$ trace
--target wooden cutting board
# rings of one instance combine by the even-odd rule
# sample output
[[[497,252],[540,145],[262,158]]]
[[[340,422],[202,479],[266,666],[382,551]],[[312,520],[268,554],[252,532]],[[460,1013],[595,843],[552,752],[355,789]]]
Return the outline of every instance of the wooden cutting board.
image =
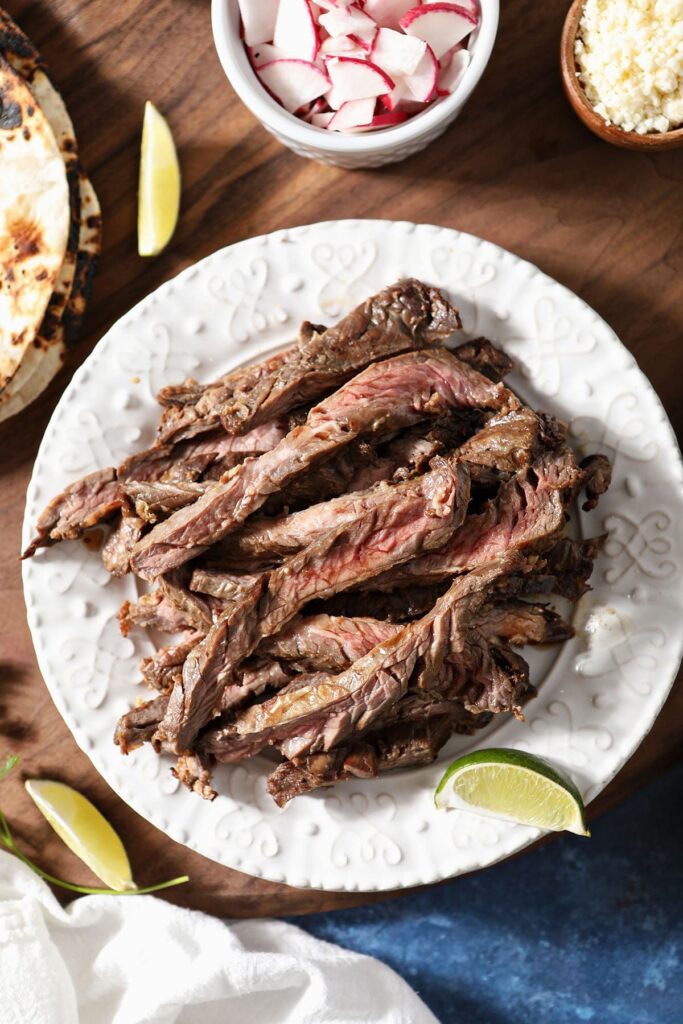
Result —
[[[517,252],[578,293],[609,321],[655,385],[680,436],[683,423],[683,233],[680,211],[683,158],[678,152],[644,156],[613,149],[589,135],[564,101],[559,78],[558,47],[565,4],[553,0],[538,18],[538,5],[527,0],[505,2],[494,56],[478,90],[455,125],[425,153],[383,170],[349,172],[303,160],[281,147],[252,118],[229,88],[212,47],[209,0],[117,0],[5,0],[10,12],[44,52],[74,120],[83,157],[104,208],[105,247],[82,342],[48,394],[18,418],[0,428],[0,747],[22,755],[21,774],[60,777],[93,798],[123,836],[140,885],[187,871],[193,883],[169,893],[168,899],[220,915],[282,915],[359,904],[370,897],[294,890],[227,870],[174,843],[127,808],[110,790],[76,746],[48,696],[38,672],[25,617],[18,556],[25,492],[38,444],[56,402],[71,373],[114,320],[162,282],[215,249],[251,235],[324,219],[375,217],[431,222],[472,232]],[[135,232],[139,137],[144,101],[150,97],[168,117],[178,144],[184,184],[181,221],[170,249],[156,260],[143,261],[136,256]],[[637,754],[591,808],[591,817],[632,792],[681,756],[683,690],[678,686]],[[1,789],[2,803],[26,851],[59,876],[94,884],[87,872],[40,819],[23,790],[18,772]]]

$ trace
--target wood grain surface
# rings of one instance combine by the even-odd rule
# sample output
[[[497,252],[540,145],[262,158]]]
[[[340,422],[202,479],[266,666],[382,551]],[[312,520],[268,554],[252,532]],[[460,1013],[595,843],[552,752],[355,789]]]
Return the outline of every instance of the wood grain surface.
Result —
[[[43,0],[5,0],[10,12],[46,55],[74,120],[83,157],[104,206],[105,246],[84,336],[68,367],[35,405],[0,429],[0,753],[10,749],[22,755],[21,773],[3,783],[0,797],[25,849],[55,874],[94,885],[90,875],[54,836],[25,795],[20,776],[50,776],[71,782],[94,800],[120,832],[128,848],[139,885],[188,872],[193,882],[168,894],[173,901],[221,915],[280,915],[358,904],[369,897],[293,890],[222,868],[171,841],[128,809],[111,791],[80,752],[52,704],[39,675],[26,622],[18,556],[25,493],[38,445],[57,399],[72,373],[107,328],[135,302],[186,266],[226,244],[260,233],[323,219],[381,217],[430,222],[468,231],[494,241],[533,262],[583,297],[612,325],[657,389],[680,437],[683,426],[683,222],[680,199],[683,182],[683,153],[637,154],[618,150],[594,138],[576,118],[563,95],[559,71],[559,40],[566,4],[550,0],[540,18],[532,0],[505,0],[494,55],[481,83],[458,121],[426,153],[379,171],[347,172],[301,159],[280,146],[257,124],[228,87],[212,45],[209,0]],[[144,101],[150,97],[168,118],[177,141],[184,180],[181,222],[169,250],[154,261],[139,260],[134,249],[139,137]],[[681,755],[683,689],[677,686],[641,749],[591,808],[591,818],[660,772]]]

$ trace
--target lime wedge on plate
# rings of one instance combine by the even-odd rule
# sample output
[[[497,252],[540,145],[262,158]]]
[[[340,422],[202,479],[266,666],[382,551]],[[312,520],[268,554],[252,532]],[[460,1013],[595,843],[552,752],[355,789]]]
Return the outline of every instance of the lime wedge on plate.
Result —
[[[171,239],[177,223],[180,201],[181,179],[175,144],[168,123],[151,102],[147,101],[144,114],[141,148],[138,210],[138,251],[140,256],[154,256],[161,252]]]
[[[66,784],[48,780],[28,780],[25,784],[27,791],[39,809],[66,845],[110,888],[120,891],[135,890],[128,858],[120,838],[109,823],[88,799]]]
[[[567,830],[578,835],[589,836],[581,794],[569,776],[542,758],[512,749],[492,748],[472,752],[454,761],[445,772],[435,792],[435,804],[438,809],[462,809],[553,831]]]

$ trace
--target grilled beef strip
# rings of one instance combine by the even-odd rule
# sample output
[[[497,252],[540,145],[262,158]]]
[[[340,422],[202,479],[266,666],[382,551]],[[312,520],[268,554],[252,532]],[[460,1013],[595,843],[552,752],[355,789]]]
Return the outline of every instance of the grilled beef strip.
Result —
[[[310,412],[305,424],[292,430],[272,451],[233,470],[223,482],[213,485],[206,494],[162,523],[157,524],[139,543],[131,561],[134,572],[149,580],[191,559],[231,532],[264,504],[266,498],[327,454],[342,447],[363,433],[394,430],[414,424],[430,415],[437,415],[452,407],[516,408],[520,403],[502,384],[493,384],[443,349],[429,352],[411,353],[369,367]]]
[[[190,377],[181,385],[163,387],[156,396],[158,403],[165,407],[195,405],[209,390],[223,388],[226,396],[235,393],[249,393],[263,375],[277,372],[290,356],[295,346],[291,346],[262,360],[235,368],[209,384],[201,384]]]
[[[172,645],[160,648],[152,655],[142,659],[140,665],[141,674],[143,679],[148,686],[161,692],[168,692],[176,681],[182,674],[182,667],[189,653],[203,637],[204,633],[194,631],[186,633],[182,640]]]
[[[167,699],[164,695],[160,695],[133,708],[119,719],[114,736],[114,741],[121,749],[122,753],[127,754],[151,740],[165,707]]]
[[[149,628],[168,633],[177,633],[194,627],[192,623],[185,612],[163,595],[162,590],[158,589],[144,595],[135,602],[125,601],[118,612],[118,617],[120,629],[123,636],[127,636],[132,628]]]
[[[146,525],[145,520],[134,513],[125,503],[122,509],[122,515],[102,548],[102,561],[106,570],[115,577],[121,577],[127,574],[130,568],[130,559],[133,547],[141,537]]]
[[[293,798],[323,787],[328,787],[342,781],[361,778],[375,778],[388,771],[430,764],[435,760],[440,750],[454,732],[470,733],[488,723],[490,715],[472,715],[456,702],[435,700],[419,707],[417,720],[398,721],[366,735],[361,741],[339,748],[298,758],[293,762],[286,759],[272,772],[267,781],[267,789],[278,806],[283,807]]]
[[[402,628],[393,638],[378,645],[344,672],[312,687],[279,694],[262,704],[246,709],[227,727],[207,731],[202,738],[202,749],[208,749],[221,761],[240,760],[255,753],[268,744],[275,744],[289,757],[329,749],[343,742],[349,735],[365,731],[406,693],[408,688],[431,689],[445,674],[445,697],[459,697],[470,711],[501,711],[515,709],[529,685],[524,660],[505,657],[478,632],[473,623],[487,596],[486,590],[495,579],[523,564],[518,556],[481,566],[456,580],[426,616]]]
[[[70,485],[50,502],[41,515],[37,523],[35,535],[21,557],[30,558],[38,548],[51,545],[65,539],[74,540],[80,538],[85,530],[108,518],[124,505],[125,497],[121,492],[112,468],[91,473]]]
[[[298,342],[274,370],[263,372],[249,390],[218,389],[207,402],[208,391],[195,406],[183,406],[182,415],[165,424],[160,436],[162,440],[177,440],[191,430],[195,433],[204,418],[212,425],[217,415],[226,432],[232,434],[244,433],[248,427],[272,418],[304,402],[317,399],[328,391],[341,385],[374,361],[405,352],[441,344],[461,327],[459,316],[437,289],[429,288],[413,278],[398,282],[366,300],[336,325],[319,333],[309,324],[304,324]]]
[[[612,466],[608,459],[603,454],[593,454],[583,459],[580,465],[585,475],[584,487],[586,499],[582,507],[584,511],[589,511],[595,508],[601,495],[607,491],[610,485],[612,477]]]
[[[464,524],[440,551],[420,558],[373,579],[371,589],[393,589],[415,584],[426,585],[437,583],[482,562],[500,557],[507,551],[521,549],[557,534],[565,524],[565,508],[580,484],[582,476],[571,450],[540,456],[532,466],[519,472],[502,486],[496,498],[489,501],[481,513],[468,516]]]
[[[466,362],[479,372],[494,382],[501,382],[514,368],[514,363],[502,350],[496,347],[486,338],[480,337],[456,347],[454,352],[462,361]]]
[[[183,669],[182,683],[174,688],[159,736],[180,753],[189,746],[201,727],[211,718],[219,702],[220,691],[231,678],[240,662],[253,651],[263,637],[277,633],[309,600],[330,595],[382,571],[385,566],[400,564],[418,553],[440,547],[465,516],[469,492],[469,479],[466,470],[437,457],[430,472],[412,481],[383,488],[373,503],[360,502],[355,519],[338,526],[271,572],[261,574],[221,616],[201,643],[189,655]]]
[[[124,481],[122,485],[125,494],[133,503],[136,513],[144,522],[154,524],[159,518],[164,518],[178,509],[186,506],[199,497],[208,489],[209,483],[202,481],[195,482],[189,481],[133,481]]]

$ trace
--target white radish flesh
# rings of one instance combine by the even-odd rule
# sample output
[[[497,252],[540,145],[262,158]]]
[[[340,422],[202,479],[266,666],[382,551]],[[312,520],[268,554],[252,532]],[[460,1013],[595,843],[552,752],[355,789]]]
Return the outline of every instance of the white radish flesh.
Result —
[[[374,19],[378,25],[393,29],[398,29],[400,20],[408,11],[416,5],[415,0],[365,0],[364,11],[367,15]]]
[[[279,49],[285,52],[288,59],[298,59],[314,62],[318,53],[319,45],[318,28],[313,16],[312,10],[308,0],[281,0],[274,29],[273,44]]]
[[[326,97],[331,108],[337,110],[344,103],[352,100],[376,97],[391,91],[394,87],[394,81],[378,68],[370,63],[356,58],[334,57],[326,60],[326,69],[332,84],[332,88]]]
[[[327,92],[332,84],[329,77],[314,64],[302,60],[287,59],[271,62],[258,69],[257,74],[264,85],[280,102],[291,113]]]
[[[411,75],[415,72],[423,57],[426,49],[426,43],[422,40],[387,28],[378,28],[369,56],[370,60],[393,78]]]
[[[423,57],[414,74],[403,79],[404,84],[412,99],[421,103],[428,103],[434,96],[436,91],[439,69],[439,65],[431,48],[427,46]]]
[[[455,52],[452,56],[450,61],[440,70],[437,81],[437,86],[439,90],[443,90],[452,93],[460,82],[470,62],[471,57],[469,51],[464,48]]]
[[[406,34],[423,39],[431,48],[438,59],[477,27],[478,21],[468,10],[455,4],[438,2],[424,4],[409,11],[401,20],[400,24]]]
[[[273,40],[274,31],[279,5],[279,0],[238,0],[244,35],[244,40],[247,46],[253,46]]]
[[[333,116],[328,126],[330,130],[342,131],[359,126],[369,125],[372,121],[376,102],[374,98],[367,98],[345,102]]]

